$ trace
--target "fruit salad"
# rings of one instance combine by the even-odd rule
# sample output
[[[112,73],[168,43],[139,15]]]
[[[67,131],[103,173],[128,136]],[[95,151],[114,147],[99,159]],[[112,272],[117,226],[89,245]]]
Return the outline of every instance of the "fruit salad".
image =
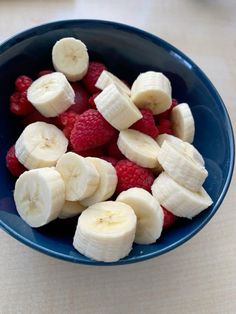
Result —
[[[6,166],[12,175],[17,177],[14,192],[16,209],[23,220],[33,228],[38,228],[56,219],[67,219],[78,215],[78,221],[72,242],[75,250],[96,261],[113,262],[125,257],[129,254],[134,243],[148,245],[157,241],[165,230],[174,226],[177,220],[182,217],[191,219],[212,204],[211,198],[202,186],[208,174],[202,155],[192,144],[195,132],[194,119],[189,105],[172,98],[172,90],[170,80],[162,73],[150,70],[139,74],[130,87],[108,69],[103,63],[90,60],[86,45],[79,39],[68,37],[56,42],[52,50],[52,59],[53,69],[42,69],[34,80],[23,74],[15,80],[15,92],[10,96],[10,111],[19,118],[19,122],[23,127],[23,131],[6,155]]]

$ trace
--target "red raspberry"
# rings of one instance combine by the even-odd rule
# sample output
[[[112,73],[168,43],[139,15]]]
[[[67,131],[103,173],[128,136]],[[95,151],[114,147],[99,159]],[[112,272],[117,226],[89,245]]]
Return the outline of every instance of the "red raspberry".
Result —
[[[121,153],[121,151],[119,149],[117,143],[118,137],[117,135],[113,137],[113,138],[108,145],[108,150],[107,148],[108,154],[109,156],[115,158],[119,160],[127,158]]]
[[[155,116],[158,122],[159,121],[162,119],[170,119],[170,115],[173,108],[177,105],[178,105],[178,103],[176,99],[172,99],[172,103],[170,108],[164,112]]]
[[[171,126],[171,121],[166,119],[161,119],[158,126],[157,125],[159,133],[160,134],[166,133],[172,135],[173,133]]]
[[[34,109],[33,111],[24,117],[23,118],[20,122],[21,125],[25,127],[30,124],[35,122],[40,121],[48,123],[53,124],[60,128],[63,128],[63,126],[60,122],[58,117],[50,118],[45,117],[38,112],[38,111]]]
[[[68,111],[61,113],[58,117],[59,122],[62,126],[63,132],[69,140],[70,134],[74,126],[76,119],[80,116],[75,112],[71,111]]]
[[[38,73],[38,78],[44,75],[50,74],[54,72],[55,71],[49,70],[43,70]]]
[[[25,171],[26,171],[26,169],[18,160],[15,155],[15,146],[13,145],[8,151],[6,155],[6,166],[13,176],[18,177]]]
[[[131,126],[130,128],[137,130],[150,136],[154,138],[156,138],[158,134],[158,130],[155,124],[155,121],[152,113],[151,110],[147,109],[142,109],[140,110],[143,116],[143,117]]]
[[[153,174],[150,169],[144,168],[128,160],[121,160],[116,164],[115,168],[117,173],[118,178],[118,182],[116,190],[117,193],[119,193],[133,187],[139,187],[144,189],[150,192],[154,179],[155,179]]]
[[[29,114],[29,113],[33,111],[34,108],[27,98],[27,92],[25,91],[21,93],[20,92],[16,92],[10,96],[10,111],[15,114],[20,116]]]
[[[115,167],[118,161],[118,160],[112,157],[108,156],[101,156],[100,158],[108,162],[109,162]]]
[[[22,75],[18,77],[15,82],[16,91],[21,92],[23,92],[27,90],[28,88],[32,83],[32,79],[27,76],[23,75]]]
[[[88,102],[89,95],[88,95],[87,91],[83,88],[81,84],[77,82],[71,83],[71,85],[74,90],[75,94],[75,103],[69,107],[69,110],[71,110],[79,114],[80,114],[89,109]]]
[[[98,92],[96,93],[91,96],[90,97],[88,101],[89,105],[94,109],[98,109],[96,107],[95,101],[94,103],[94,100],[97,96],[98,94],[99,96],[100,92]]]
[[[162,206],[161,206],[163,210],[164,216],[164,220],[163,229],[167,229],[173,226],[175,223],[177,219],[177,217],[165,208]]]
[[[102,158],[100,157],[104,154],[104,150],[103,146],[98,146],[100,147],[97,147],[83,151],[79,152],[79,156],[80,155],[84,157],[93,157]]]
[[[80,115],[76,120],[73,128],[71,132],[70,141],[74,151],[79,152],[100,146],[101,146],[109,142],[114,135],[116,131],[102,116],[99,112],[93,109],[89,109]]]
[[[106,70],[106,68],[104,64],[97,62],[90,62],[89,65],[88,70],[86,74],[83,79],[83,82],[88,91],[92,94],[96,93],[100,91],[97,87],[95,87],[96,82],[103,70]]]

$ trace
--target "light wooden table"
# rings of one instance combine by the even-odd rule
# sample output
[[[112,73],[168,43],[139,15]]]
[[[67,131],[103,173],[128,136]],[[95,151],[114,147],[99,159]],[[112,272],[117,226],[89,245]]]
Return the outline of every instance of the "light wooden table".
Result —
[[[120,267],[91,267],[63,262],[34,251],[15,240],[0,230],[0,314],[6,314],[65,314],[81,313],[86,314],[136,314],[173,313],[178,314],[204,313],[221,314],[236,313],[236,212],[234,195],[236,185],[235,176],[225,201],[210,223],[197,235],[184,245],[165,255],[146,262]],[[55,20],[77,18],[93,18],[111,20],[133,25],[155,34],[170,42],[191,57],[206,73],[213,82],[223,98],[235,127],[236,123],[236,1],[232,0],[168,0],[164,1],[112,0],[107,1],[45,0],[32,1],[0,0],[0,41],[29,27]]]

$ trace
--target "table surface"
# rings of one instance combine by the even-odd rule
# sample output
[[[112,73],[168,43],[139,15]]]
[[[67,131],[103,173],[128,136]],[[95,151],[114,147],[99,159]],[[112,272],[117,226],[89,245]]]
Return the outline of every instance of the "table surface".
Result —
[[[28,248],[0,230],[0,314],[21,313],[48,313],[52,314],[69,313],[97,314],[140,313],[179,314],[190,313],[236,313],[236,213],[234,195],[236,182],[234,177],[228,193],[220,209],[208,225],[198,234],[184,245],[165,255],[142,263],[115,267],[95,267],[73,264],[54,259]],[[0,0],[0,42],[18,32],[33,26],[51,21],[76,18],[92,18],[117,21],[135,26],[157,35],[171,43],[192,58],[205,72],[215,85],[222,97],[230,114],[234,126],[236,126],[236,98],[235,94],[236,84],[236,1],[192,0],[143,1],[139,0],[120,1],[112,0],[107,1],[45,0],[32,1],[28,0]]]

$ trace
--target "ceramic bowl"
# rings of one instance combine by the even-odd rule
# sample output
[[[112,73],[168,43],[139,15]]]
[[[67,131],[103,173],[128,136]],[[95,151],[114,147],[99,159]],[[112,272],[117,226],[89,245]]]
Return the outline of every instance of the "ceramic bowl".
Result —
[[[133,263],[152,258],[172,250],[191,238],[205,226],[218,209],[226,194],[232,176],[234,161],[234,146],[233,133],[230,121],[225,105],[214,87],[210,81],[198,66],[179,50],[163,40],[153,35],[133,27],[112,22],[93,20],[71,20],[56,22],[36,27],[23,32],[2,43],[0,47],[0,102],[1,106],[0,127],[0,226],[12,236],[30,247],[57,258],[63,259],[67,261],[92,265],[108,265],[104,263],[95,262],[78,253],[72,246],[72,238],[75,230],[77,219],[57,220],[42,228],[32,229],[20,218],[16,211],[13,199],[13,192],[15,179],[10,175],[5,166],[5,155],[9,147],[15,142],[21,131],[16,119],[9,111],[9,97],[13,91],[15,78],[22,73],[34,77],[38,71],[51,67],[51,51],[55,42],[63,37],[77,37],[87,44],[91,60],[97,60],[105,63],[110,71],[130,83],[136,78],[139,73],[149,70],[160,71],[167,75],[171,82],[173,89],[173,96],[180,102],[187,102],[191,106],[196,126],[196,132],[194,144],[203,155],[209,175],[204,185],[213,200],[213,205],[192,220],[180,219],[176,226],[168,231],[164,232],[158,242],[151,245],[134,245],[130,255],[115,263],[109,265]]]

